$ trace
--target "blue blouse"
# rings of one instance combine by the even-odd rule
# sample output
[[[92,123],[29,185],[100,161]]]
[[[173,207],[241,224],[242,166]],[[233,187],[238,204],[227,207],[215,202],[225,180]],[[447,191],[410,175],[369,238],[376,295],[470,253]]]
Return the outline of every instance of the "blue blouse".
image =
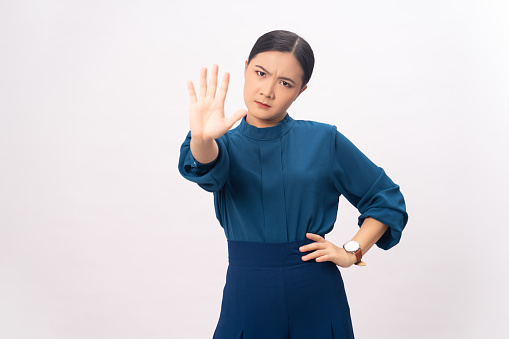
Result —
[[[259,128],[248,124],[244,117],[239,125],[216,140],[219,148],[219,155],[212,163],[202,164],[194,159],[190,149],[191,132],[189,132],[180,149],[179,172],[187,179],[194,182],[207,191],[213,192],[216,216],[228,240],[263,242],[286,242],[306,239],[306,233],[327,234],[333,229],[336,219],[340,194],[361,212],[358,221],[359,227],[366,217],[372,217],[390,227],[376,244],[385,251],[397,244],[408,219],[404,199],[399,187],[386,174],[382,168],[378,167],[332,125],[310,121],[294,120],[288,114],[275,127]]]

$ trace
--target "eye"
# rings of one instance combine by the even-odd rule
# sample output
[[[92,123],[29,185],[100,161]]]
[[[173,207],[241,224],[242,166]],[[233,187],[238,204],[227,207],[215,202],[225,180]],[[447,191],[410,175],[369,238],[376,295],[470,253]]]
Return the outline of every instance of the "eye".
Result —
[[[261,71],[256,71],[256,72],[259,76],[264,77],[265,76],[265,72]]]
[[[291,87],[291,84],[285,81],[282,81],[281,84],[286,87]]]

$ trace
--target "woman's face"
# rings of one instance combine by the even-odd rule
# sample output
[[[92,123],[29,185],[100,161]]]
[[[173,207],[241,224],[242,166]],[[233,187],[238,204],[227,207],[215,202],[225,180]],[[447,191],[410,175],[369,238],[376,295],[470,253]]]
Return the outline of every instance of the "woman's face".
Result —
[[[246,60],[245,73],[244,100],[248,110],[246,120],[249,124],[260,128],[274,126],[284,118],[287,110],[293,102],[308,86],[302,88],[302,81],[303,71],[298,61],[291,53],[275,51],[268,51],[257,54],[248,64]]]

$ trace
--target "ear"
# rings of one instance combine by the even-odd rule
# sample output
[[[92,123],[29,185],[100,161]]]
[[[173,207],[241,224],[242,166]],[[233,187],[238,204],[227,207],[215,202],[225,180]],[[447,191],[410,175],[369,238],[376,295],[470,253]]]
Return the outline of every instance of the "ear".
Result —
[[[305,85],[299,92],[297,96],[294,100],[294,101],[299,97],[301,93],[305,91],[307,89],[307,85]]]
[[[245,64],[245,70],[246,72],[248,66],[248,62],[246,59]]]

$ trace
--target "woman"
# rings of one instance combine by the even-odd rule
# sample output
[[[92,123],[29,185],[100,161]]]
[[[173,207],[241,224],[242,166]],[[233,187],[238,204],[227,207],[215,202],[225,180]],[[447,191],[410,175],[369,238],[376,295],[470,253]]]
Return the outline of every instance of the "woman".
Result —
[[[286,110],[306,90],[314,65],[313,51],[306,41],[294,33],[280,30],[266,33],[257,40],[245,64],[244,100],[247,107],[226,118],[223,109],[230,76],[226,72],[217,91],[218,67],[214,64],[207,87],[207,69],[201,69],[199,92],[197,96],[192,81],[187,82],[191,101],[190,114],[191,131],[182,145],[179,162],[180,174],[213,193],[216,215],[227,237],[229,261],[219,320],[213,338],[290,338],[294,339],[354,338],[347,298],[338,266],[346,268],[355,264],[364,265],[360,258],[375,244],[386,250],[398,243],[408,218],[403,197],[397,185],[333,126],[317,122],[292,119]],[[336,221],[339,195],[344,195],[360,212],[358,233],[341,247],[325,240],[325,235],[331,231]],[[234,123],[241,119],[239,126],[230,130]]]

